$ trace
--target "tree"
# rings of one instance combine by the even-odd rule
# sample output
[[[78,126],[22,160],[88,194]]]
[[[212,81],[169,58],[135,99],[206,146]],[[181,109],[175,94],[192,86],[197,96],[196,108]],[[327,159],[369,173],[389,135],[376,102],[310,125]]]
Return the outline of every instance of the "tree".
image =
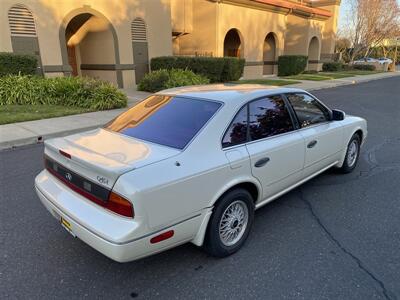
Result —
[[[383,40],[388,39],[395,38],[399,31],[400,25],[400,10],[397,0],[350,0],[350,9],[347,16],[348,23],[346,27],[346,34],[351,43],[352,50],[350,54],[350,61],[353,61],[356,57],[369,55],[370,48],[381,44]]]
[[[337,59],[346,61],[347,63],[348,59],[348,51],[351,46],[351,44],[350,40],[346,37],[344,37],[341,31],[338,31],[337,35],[336,33],[335,44],[335,53],[337,53]]]

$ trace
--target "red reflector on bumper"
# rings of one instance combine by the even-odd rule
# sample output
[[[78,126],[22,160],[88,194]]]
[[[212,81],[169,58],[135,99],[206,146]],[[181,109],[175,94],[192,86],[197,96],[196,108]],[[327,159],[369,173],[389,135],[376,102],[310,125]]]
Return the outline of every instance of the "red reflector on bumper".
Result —
[[[69,158],[70,159],[71,159],[71,155],[68,153],[62,150],[59,150],[59,153],[65,157]]]
[[[150,243],[153,243],[151,244],[157,243],[170,238],[174,235],[174,231],[172,230],[165,232],[152,238],[150,241]]]

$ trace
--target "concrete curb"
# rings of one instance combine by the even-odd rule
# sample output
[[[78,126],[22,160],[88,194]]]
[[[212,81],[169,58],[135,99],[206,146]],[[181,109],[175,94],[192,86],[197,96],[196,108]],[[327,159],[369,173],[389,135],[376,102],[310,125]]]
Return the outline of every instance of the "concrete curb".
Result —
[[[0,125],[0,150],[4,150],[26,145],[41,143],[46,139],[64,136],[97,128],[104,125],[110,120],[126,109],[115,109],[115,110],[87,113],[79,115],[74,115],[62,117],[17,123],[12,124]],[[366,82],[400,76],[400,72],[394,72],[392,73],[386,73],[373,76],[366,75],[349,80],[344,79],[336,79],[329,82],[320,81],[322,82],[304,81],[300,84],[288,85],[284,87],[292,87],[301,88],[310,91],[332,88],[349,85],[357,84]],[[136,95],[128,96],[129,100],[128,107],[150,94],[141,92]],[[56,127],[54,123],[58,123]]]

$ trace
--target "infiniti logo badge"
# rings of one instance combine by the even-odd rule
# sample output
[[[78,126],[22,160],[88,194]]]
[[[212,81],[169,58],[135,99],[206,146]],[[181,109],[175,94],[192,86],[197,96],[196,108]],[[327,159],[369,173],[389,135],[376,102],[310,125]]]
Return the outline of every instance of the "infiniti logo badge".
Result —
[[[71,181],[72,179],[72,175],[70,173],[66,173],[66,175],[65,176],[68,181]]]

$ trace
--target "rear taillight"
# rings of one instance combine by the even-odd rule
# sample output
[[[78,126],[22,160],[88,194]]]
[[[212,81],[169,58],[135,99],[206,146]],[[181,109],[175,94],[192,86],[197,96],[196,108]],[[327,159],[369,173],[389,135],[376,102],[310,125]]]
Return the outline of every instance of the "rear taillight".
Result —
[[[132,203],[123,197],[104,187],[100,186],[95,183],[88,180],[70,170],[69,170],[60,164],[54,161],[45,155],[44,160],[46,170],[48,171],[71,189],[92,202],[96,203],[98,205],[103,207],[120,215],[132,218],[134,217],[134,211]]]
[[[133,218],[134,216],[134,212],[133,208],[132,203],[121,196],[111,191],[109,195],[108,201],[106,202],[105,207],[110,210],[116,213],[124,216]]]

